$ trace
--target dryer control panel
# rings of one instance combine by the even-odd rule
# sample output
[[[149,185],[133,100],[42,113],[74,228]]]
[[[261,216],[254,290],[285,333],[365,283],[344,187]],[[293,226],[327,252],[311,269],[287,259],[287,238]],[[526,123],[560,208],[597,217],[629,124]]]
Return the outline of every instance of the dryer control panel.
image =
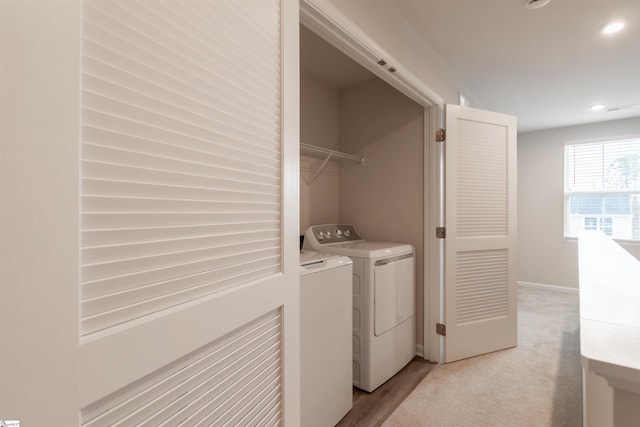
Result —
[[[330,225],[320,225],[312,226],[311,228],[313,236],[318,243],[322,244],[342,242],[355,241],[362,240],[360,236],[357,233],[353,226],[345,224],[334,224]]]

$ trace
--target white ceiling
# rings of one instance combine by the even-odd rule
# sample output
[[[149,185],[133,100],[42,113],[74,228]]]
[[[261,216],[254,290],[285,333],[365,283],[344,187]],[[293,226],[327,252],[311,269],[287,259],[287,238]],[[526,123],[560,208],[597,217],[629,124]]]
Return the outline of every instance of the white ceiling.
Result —
[[[640,116],[640,106],[616,111],[593,112],[588,108],[595,103],[605,103],[609,108],[640,103],[640,0],[553,0],[545,7],[535,10],[525,9],[523,0],[389,0],[423,36],[427,42],[457,74],[485,109],[516,115],[520,132]],[[371,74],[305,28],[301,27],[301,69],[307,75],[340,89],[371,78]],[[626,29],[616,35],[605,37],[598,32],[604,24],[613,19],[624,19],[627,23]]]
[[[609,108],[637,104],[640,100],[640,0],[552,0],[548,5],[536,10],[524,8],[524,0],[389,0],[424,37],[487,109],[517,115],[519,132],[640,116],[640,105],[624,110],[592,112],[589,106],[598,103],[605,103]],[[603,25],[613,19],[623,19],[628,23],[621,33],[606,37],[599,32]]]

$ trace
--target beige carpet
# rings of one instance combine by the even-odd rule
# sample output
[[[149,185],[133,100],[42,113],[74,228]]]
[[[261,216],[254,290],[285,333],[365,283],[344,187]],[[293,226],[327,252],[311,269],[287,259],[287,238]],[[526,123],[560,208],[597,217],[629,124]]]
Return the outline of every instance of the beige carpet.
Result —
[[[582,393],[579,345],[579,314],[578,295],[534,288],[520,288],[518,292],[519,312],[518,330],[519,336],[518,347],[435,367],[385,422],[382,426],[393,427],[429,426],[434,427],[464,427],[577,426],[582,426]]]

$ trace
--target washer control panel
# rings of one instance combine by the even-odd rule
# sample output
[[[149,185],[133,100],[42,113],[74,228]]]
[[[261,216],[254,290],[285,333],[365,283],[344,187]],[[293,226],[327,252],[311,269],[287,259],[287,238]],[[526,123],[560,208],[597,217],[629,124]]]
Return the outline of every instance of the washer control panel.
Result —
[[[361,240],[361,237],[358,235],[353,226],[344,224],[338,224],[336,225],[319,225],[311,227],[313,235],[317,242],[322,244]]]

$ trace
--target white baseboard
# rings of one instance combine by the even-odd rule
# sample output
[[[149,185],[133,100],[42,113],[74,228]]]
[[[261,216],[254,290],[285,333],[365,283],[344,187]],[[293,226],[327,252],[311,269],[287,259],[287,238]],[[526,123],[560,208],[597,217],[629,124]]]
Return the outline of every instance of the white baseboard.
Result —
[[[424,348],[422,345],[416,344],[415,347],[415,355],[419,356],[423,358],[425,358],[424,355]]]
[[[517,285],[521,287],[526,287],[530,288],[543,289],[558,292],[575,294],[579,294],[579,288],[572,288],[564,286],[553,285],[547,284],[542,284],[538,283],[521,281],[517,281]]]

